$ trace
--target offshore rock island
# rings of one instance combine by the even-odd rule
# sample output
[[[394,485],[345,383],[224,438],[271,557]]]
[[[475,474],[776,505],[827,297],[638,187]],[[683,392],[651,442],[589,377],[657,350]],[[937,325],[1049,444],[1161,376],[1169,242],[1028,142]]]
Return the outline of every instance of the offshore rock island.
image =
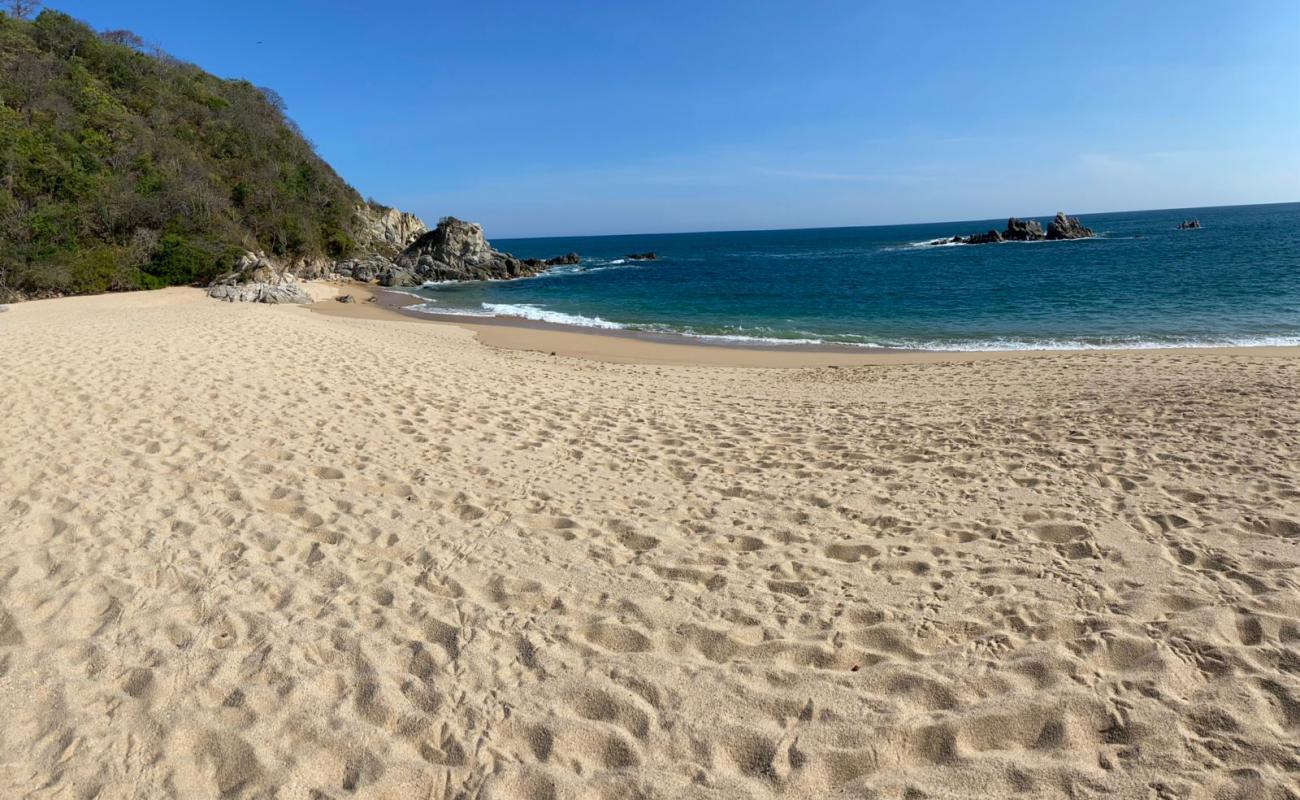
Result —
[[[1083,225],[1078,217],[1071,217],[1059,211],[1045,232],[1040,222],[1031,219],[1025,220],[1013,217],[1008,220],[1006,227],[1003,231],[993,229],[981,234],[972,234],[966,237],[956,236],[949,239],[942,239],[928,243],[933,245],[954,244],[983,244],[1015,241],[1070,240],[1091,237],[1095,235],[1093,230]]]

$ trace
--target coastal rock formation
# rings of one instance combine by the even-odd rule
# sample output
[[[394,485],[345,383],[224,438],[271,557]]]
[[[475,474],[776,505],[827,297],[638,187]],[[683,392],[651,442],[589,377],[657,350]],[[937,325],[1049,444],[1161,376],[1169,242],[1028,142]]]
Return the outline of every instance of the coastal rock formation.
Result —
[[[1049,224],[1046,235],[1047,240],[1068,240],[1093,237],[1094,233],[1092,229],[1085,227],[1077,217],[1069,217],[1063,212],[1058,212],[1053,221]]]
[[[334,270],[339,278],[365,282],[375,281],[387,270],[392,269],[392,262],[386,258],[378,255],[369,255],[356,259],[351,259],[338,262],[334,265]]]
[[[550,267],[562,265],[576,265],[580,263],[580,256],[575,251],[561,256],[555,257],[548,259],[524,259],[524,263],[531,267]]]
[[[208,293],[210,297],[228,302],[258,302],[272,304],[299,303],[311,303],[312,299],[303,288],[297,285],[297,276],[292,268],[279,264],[260,252],[247,252],[237,261],[235,270],[219,279],[209,289]]]
[[[954,237],[950,242],[955,243],[977,244],[994,243],[999,243],[1004,241],[1002,234],[998,231],[994,229],[990,229],[986,234],[974,234],[964,239],[961,237]]]
[[[359,243],[365,249],[381,254],[391,256],[398,254],[430,229],[422,220],[413,214],[371,203],[362,203],[355,208]]]
[[[1045,238],[1045,233],[1040,223],[1035,220],[1023,220],[1013,217],[1008,220],[1006,229],[1002,234],[1002,239],[1009,241],[1028,241],[1041,240]]]
[[[658,260],[658,254],[652,251],[648,252],[629,254],[622,257],[627,260],[639,261],[646,260]]]
[[[956,236],[949,239],[939,239],[929,243],[934,245],[957,244],[983,244],[1016,241],[1063,240],[1093,237],[1095,233],[1083,225],[1077,217],[1069,217],[1063,212],[1058,212],[1046,231],[1038,221],[1030,219],[1009,218],[1005,229],[1000,232],[994,229],[981,234],[972,234],[966,237]]]
[[[1202,226],[1198,219],[1193,219],[1189,220],[1185,220],[1178,225],[1178,230],[1190,230],[1201,229]]]
[[[407,286],[429,281],[465,280],[492,280],[524,277],[537,274],[545,268],[545,262],[529,263],[492,248],[485,238],[480,225],[445,216],[435,229],[420,236],[394,260],[393,266],[380,275],[380,284],[386,286]]]
[[[428,281],[504,279],[534,275],[554,266],[580,264],[580,257],[576,252],[548,259],[521,260],[492,248],[485,238],[481,226],[448,216],[432,231],[424,230],[393,260],[377,252],[368,252],[358,257],[335,261],[321,258],[303,259],[284,264],[260,252],[247,252],[237,260],[232,271],[220,277],[212,284],[209,295],[223,300],[258,302],[311,302],[300,288],[291,286],[297,280],[352,280],[362,282],[377,282],[386,287],[416,286]],[[382,227],[383,242],[390,244],[423,229],[423,223],[413,215],[388,210],[375,217],[377,230]]]

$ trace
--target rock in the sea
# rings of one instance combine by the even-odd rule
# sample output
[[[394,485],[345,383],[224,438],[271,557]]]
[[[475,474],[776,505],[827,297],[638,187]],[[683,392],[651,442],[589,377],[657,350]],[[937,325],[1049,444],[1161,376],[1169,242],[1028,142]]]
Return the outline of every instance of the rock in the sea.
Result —
[[[647,252],[630,254],[624,256],[624,259],[637,261],[648,260],[658,260],[658,254],[652,251]]]
[[[435,229],[422,235],[394,259],[394,267],[381,276],[381,284],[387,286],[411,285],[425,281],[464,280],[498,280],[535,275],[545,267],[544,263],[531,264],[492,248],[485,238],[481,226],[450,217],[441,220]]]
[[[1070,217],[1059,211],[1047,229],[1046,238],[1050,240],[1069,240],[1093,237],[1094,233],[1092,229],[1085,227],[1077,217]]]
[[[1201,229],[1202,226],[1198,219],[1193,219],[1189,220],[1185,220],[1178,225],[1178,230],[1190,230]]]
[[[539,259],[533,258],[527,259],[523,259],[523,263],[528,266],[534,268],[547,268],[560,265],[575,265],[580,263],[580,256],[576,253],[570,253],[565,255],[546,259]]]
[[[1010,241],[1030,241],[1041,240],[1045,238],[1045,233],[1040,223],[1035,220],[1023,220],[1013,217],[1008,220],[1006,229],[1002,234],[1002,239]]]
[[[950,239],[938,239],[930,244],[977,244],[998,243],[1008,241],[1038,241],[1046,239],[1074,239],[1092,237],[1094,232],[1083,225],[1077,217],[1069,217],[1060,211],[1050,224],[1046,233],[1038,220],[1024,220],[1013,217],[1008,220],[1006,228],[1002,231],[992,230],[982,234],[973,234],[966,237],[957,236]]]
[[[994,229],[990,229],[986,234],[974,234],[964,239],[955,236],[952,242],[957,243],[975,244],[996,243],[1003,242],[1004,238],[1000,232]]]

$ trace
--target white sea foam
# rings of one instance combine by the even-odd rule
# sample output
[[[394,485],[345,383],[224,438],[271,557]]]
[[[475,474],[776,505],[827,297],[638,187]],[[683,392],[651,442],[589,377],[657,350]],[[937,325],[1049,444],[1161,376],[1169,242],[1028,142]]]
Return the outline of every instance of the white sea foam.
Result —
[[[600,318],[569,314],[548,310],[540,306],[528,304],[513,304],[483,303],[482,308],[491,316],[507,316],[557,324],[604,329],[625,329],[625,325]]]
[[[416,298],[424,302],[436,302],[416,293],[415,292],[403,289],[386,287],[382,287],[380,291],[393,294],[403,295]]]
[[[646,333],[674,335],[697,340],[739,344],[770,345],[829,345],[874,349],[952,352],[1111,350],[1147,350],[1151,349],[1261,347],[1300,346],[1300,334],[1290,335],[1219,337],[1195,339],[1122,339],[1104,340],[1056,339],[1010,339],[1002,338],[961,341],[906,339],[876,341],[827,339],[810,332],[794,331],[795,336],[789,337],[742,333],[705,333],[663,325],[630,325],[592,316],[575,315],[547,309],[535,304],[482,303],[480,309],[456,308],[433,305],[437,302],[411,293],[398,291],[420,299],[422,303],[405,307],[405,310],[431,314],[483,318],[500,316],[518,318],[560,325],[607,330],[638,330]]]
[[[422,303],[404,307],[403,310],[421,313],[454,316],[461,316],[485,318],[495,316],[491,312],[469,309],[462,309],[436,306],[432,305],[435,301],[427,301]]]
[[[892,348],[953,352],[1032,351],[1087,350],[1141,350],[1162,349],[1300,346],[1300,335],[1290,336],[1256,336],[1177,340],[1147,340],[1141,339],[1106,341],[1066,340],[1053,339],[1035,340],[992,339],[967,342],[951,342],[919,341],[885,345]]]

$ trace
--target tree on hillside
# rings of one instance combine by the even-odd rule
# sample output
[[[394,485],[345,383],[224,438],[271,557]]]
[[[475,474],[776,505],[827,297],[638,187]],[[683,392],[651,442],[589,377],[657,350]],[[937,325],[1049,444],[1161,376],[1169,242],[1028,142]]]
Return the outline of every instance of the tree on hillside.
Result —
[[[12,17],[20,19],[25,19],[41,7],[42,3],[41,0],[6,0],[5,5],[7,14]]]

